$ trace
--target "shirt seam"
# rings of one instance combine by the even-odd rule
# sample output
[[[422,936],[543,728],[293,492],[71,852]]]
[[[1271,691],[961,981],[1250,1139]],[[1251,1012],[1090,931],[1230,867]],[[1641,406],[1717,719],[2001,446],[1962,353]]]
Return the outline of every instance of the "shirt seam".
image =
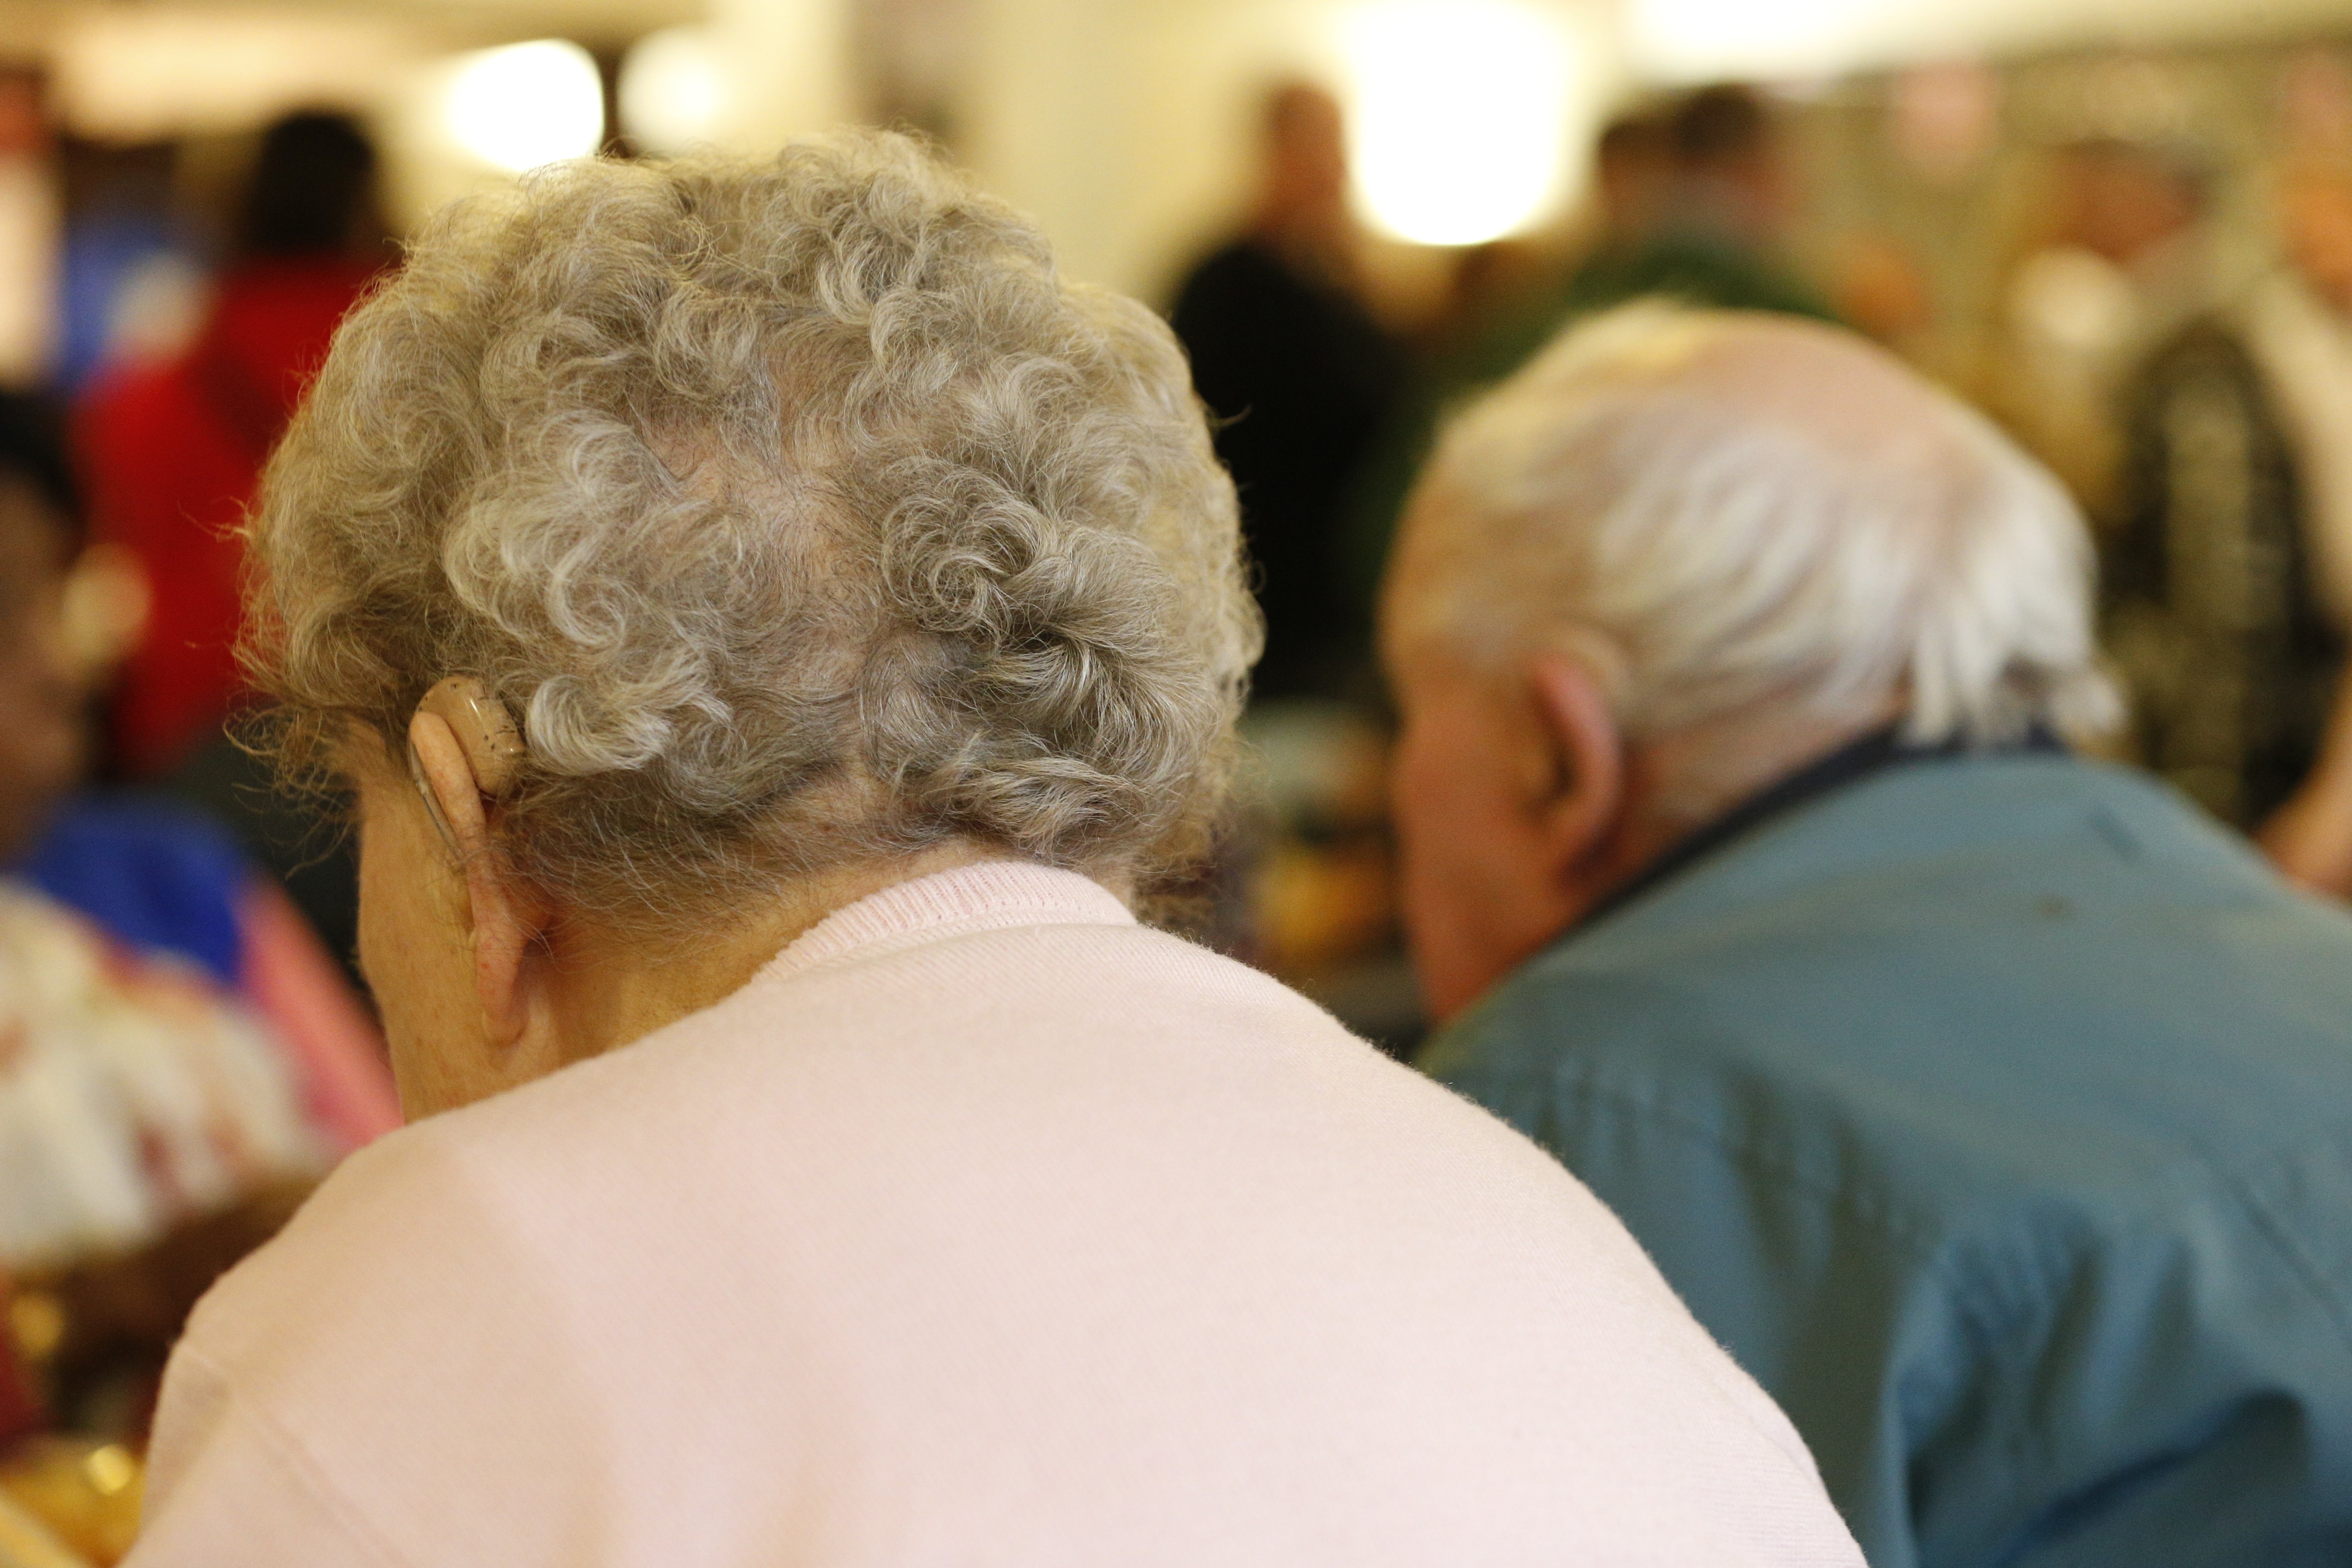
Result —
[[[2021,1289],[2009,1300],[1986,1289],[1987,1271],[1980,1264],[1958,1273],[1949,1249],[1937,1239],[1952,1236],[1950,1228],[1909,1217],[1886,1205],[1861,1197],[1851,1185],[1821,1182],[1750,1138],[1734,1139],[1702,1122],[1584,1079],[1554,1079],[1556,1089],[1607,1103],[1622,1112],[1715,1152],[1727,1163],[1744,1168],[1822,1208],[1839,1212],[1884,1239],[1909,1268],[1933,1277],[1981,1362],[1997,1366],[2008,1361],[2002,1351],[2026,1323],[2048,1320],[2055,1302],[2047,1289]],[[2014,1243],[1989,1239],[1985,1245],[2016,1256],[2036,1280],[2047,1277],[2039,1258]]]
[[[2019,1359],[2015,1349],[2025,1328],[2050,1321],[2058,1303],[2047,1289],[2023,1289],[2010,1301],[1988,1291],[1990,1278],[1981,1261],[1959,1272],[1948,1249],[1935,1243],[1930,1233],[1949,1232],[1862,1201],[1850,1186],[1822,1183],[1748,1139],[1735,1140],[1691,1117],[1675,1113],[1587,1079],[1553,1079],[1556,1090],[1586,1096],[1713,1152],[1731,1165],[1742,1168],[1819,1207],[1839,1211],[1885,1240],[1909,1268],[1930,1280],[1949,1310],[1975,1371],[1944,1381],[1958,1386],[1975,1378],[2013,1378],[2029,1373],[2032,1358]],[[2028,1430],[2000,1447],[2003,1489],[2016,1502],[2026,1500],[2032,1489],[2022,1481],[2033,1462],[2039,1438]],[[2045,1278],[2039,1261],[2010,1242],[1990,1243],[2020,1258],[2036,1281]],[[1898,1391],[1900,1363],[1888,1363],[1886,1395],[1892,1398]]]
[[[990,914],[977,914],[949,922],[897,931],[789,967],[772,966],[755,975],[751,984],[784,985],[804,977],[832,974],[874,963],[892,961],[935,945],[945,945],[983,936],[1058,931],[1129,931],[1149,929],[1140,925],[1071,918],[1067,908],[1017,911],[1021,918],[1007,920]]]
[[[1009,857],[889,885],[832,913],[783,947],[761,972],[780,978],[817,970],[879,950],[893,951],[924,942],[947,931],[1050,924],[1136,924],[1132,913],[1105,889],[1081,874]],[[924,906],[948,888],[976,890],[977,898],[963,908],[941,913]],[[1084,893],[1069,884],[1084,883]]]
[[[2303,1284],[2336,1329],[2347,1352],[2352,1352],[2352,1314],[2326,1280],[2269,1205],[2235,1172],[2217,1172],[2230,1195],[2246,1214],[2268,1247],[2281,1258],[2294,1279]]]

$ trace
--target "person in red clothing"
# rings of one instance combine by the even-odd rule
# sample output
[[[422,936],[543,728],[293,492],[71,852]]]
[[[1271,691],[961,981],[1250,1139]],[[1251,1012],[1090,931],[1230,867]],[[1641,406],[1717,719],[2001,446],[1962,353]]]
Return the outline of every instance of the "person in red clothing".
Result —
[[[235,534],[265,463],[341,320],[381,268],[385,256],[373,195],[376,154],[355,123],[342,115],[309,111],[281,119],[267,132],[239,223],[235,256],[219,279],[210,318],[191,349],[174,361],[123,367],[102,377],[79,412],[78,430],[96,538],[125,546],[146,570],[154,605],[143,638],[122,669],[112,709],[113,740],[121,766],[139,778],[163,774],[212,737],[230,710],[240,684],[235,657],[243,551]]]

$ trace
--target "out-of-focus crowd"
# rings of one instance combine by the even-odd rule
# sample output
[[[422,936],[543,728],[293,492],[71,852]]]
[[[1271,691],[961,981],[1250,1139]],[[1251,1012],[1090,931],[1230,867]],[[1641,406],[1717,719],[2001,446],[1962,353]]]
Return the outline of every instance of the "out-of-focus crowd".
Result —
[[[0,395],[0,1273],[10,1284],[0,1422],[14,1447],[0,1489],[41,1510],[77,1550],[105,1562],[126,1547],[138,1507],[135,1461],[163,1356],[189,1307],[220,1271],[270,1234],[338,1157],[399,1122],[380,1038],[350,968],[355,892],[331,805],[275,795],[234,739],[242,550],[234,535],[267,458],[340,319],[390,254],[372,208],[373,151],[349,119],[323,113],[289,117],[260,141],[209,251],[173,207],[154,152],[75,148],[65,166],[74,216],[58,255],[63,308],[51,387]],[[0,82],[0,133],[11,166],[53,153],[29,84]]]

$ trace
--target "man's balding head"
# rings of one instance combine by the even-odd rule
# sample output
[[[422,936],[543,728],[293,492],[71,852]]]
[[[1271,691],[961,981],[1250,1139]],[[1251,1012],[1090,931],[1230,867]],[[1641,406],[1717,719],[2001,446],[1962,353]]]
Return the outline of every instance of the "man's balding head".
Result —
[[[1395,778],[1409,921],[1430,1002],[1441,1018],[1551,938],[1675,840],[1768,784],[1860,733],[1897,721],[1913,742],[1996,743],[2040,726],[2077,730],[2105,721],[2113,699],[2093,659],[2088,535],[2063,490],[1985,420],[1857,336],[1799,320],[1641,304],[1580,325],[1450,427],[1410,506],[1384,596],[1382,638],[1405,721]]]

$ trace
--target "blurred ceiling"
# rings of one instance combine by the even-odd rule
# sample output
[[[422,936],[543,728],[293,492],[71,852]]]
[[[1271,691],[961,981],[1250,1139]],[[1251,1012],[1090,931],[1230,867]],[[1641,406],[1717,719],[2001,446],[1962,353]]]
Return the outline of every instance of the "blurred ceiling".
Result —
[[[466,46],[549,35],[572,37],[589,44],[621,43],[660,26],[700,18],[707,7],[698,0],[267,0],[263,3],[221,4],[215,0],[0,0],[0,50],[20,55],[44,53],[60,34],[93,18],[131,19],[170,14],[249,20],[262,17],[362,19],[387,24],[438,42]]]
[[[1859,70],[2085,47],[2137,49],[2299,37],[2352,45],[2352,0],[0,0],[0,58],[47,63],[64,122],[79,134],[120,142],[249,129],[297,103],[336,102],[371,115],[383,137],[398,211],[412,219],[497,172],[454,142],[448,84],[486,47],[560,37],[586,47],[605,71],[639,38],[695,24],[682,79],[717,84],[708,141],[768,147],[793,132],[861,115],[908,120],[941,132],[993,190],[1045,220],[1073,272],[1150,293],[1170,257],[1222,220],[1245,185],[1255,95],[1278,76],[1304,73],[1332,81],[1349,100],[1360,144],[1391,108],[1403,163],[1443,133],[1485,138],[1446,165],[1493,175],[1495,213],[1463,209],[1466,191],[1415,189],[1388,226],[1408,238],[1459,240],[1508,207],[1555,212],[1575,197],[1581,161],[1567,154],[1618,101],[1647,86],[1742,77],[1818,82]],[[1556,83],[1463,59],[1470,12],[1514,10],[1556,31],[1570,69]],[[1361,24],[1384,12],[1413,13],[1368,54]],[[1544,149],[1524,170],[1502,171],[1496,147]],[[510,121],[545,117],[509,93],[498,100]],[[1504,124],[1498,110],[1516,105],[1551,131]],[[1549,47],[1513,49],[1521,65],[1554,58]]]
[[[1879,67],[2087,47],[2151,47],[2323,34],[2352,27],[2352,0],[1622,0],[1627,63],[1636,74],[1672,81],[1729,76],[1822,76]]]
[[[1538,0],[1545,8],[1579,14],[1634,79],[1681,80],[1718,75],[1822,75],[1878,66],[2089,45],[2150,46],[2352,29],[2352,0]],[[143,31],[180,40],[205,28],[227,38],[255,38],[273,26],[334,53],[327,39],[373,37],[373,48],[422,55],[545,36],[569,37],[594,49],[614,50],[653,30],[723,12],[848,11],[867,33],[939,33],[938,17],[951,11],[1019,31],[1034,17],[1067,17],[1072,8],[1057,0],[0,0],[0,56],[48,57],[66,40],[97,32],[121,39]],[[1296,16],[1297,0],[1088,0],[1088,28],[1166,30],[1197,17],[1203,27],[1230,26],[1236,13]],[[1338,14],[1348,0],[1326,0],[1316,8]]]

